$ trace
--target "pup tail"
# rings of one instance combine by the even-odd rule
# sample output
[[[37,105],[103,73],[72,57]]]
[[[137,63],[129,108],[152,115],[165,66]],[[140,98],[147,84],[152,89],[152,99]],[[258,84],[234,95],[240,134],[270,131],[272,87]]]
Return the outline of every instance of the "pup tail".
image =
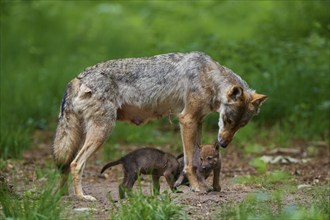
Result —
[[[185,155],[183,153],[179,154],[176,158],[177,159],[179,159],[183,157]]]
[[[113,166],[115,166],[122,163],[122,159],[117,160],[112,162],[110,162],[103,167],[100,173],[102,174],[105,170]]]
[[[79,90],[79,80],[75,78],[67,86],[64,95],[62,99],[61,108],[58,120],[58,123],[54,139],[53,148],[53,156],[56,164],[62,175],[63,174],[68,174],[70,170],[70,164],[76,155],[80,145],[83,138],[83,132],[81,122],[76,112],[74,111],[72,102],[74,97],[76,96]]]

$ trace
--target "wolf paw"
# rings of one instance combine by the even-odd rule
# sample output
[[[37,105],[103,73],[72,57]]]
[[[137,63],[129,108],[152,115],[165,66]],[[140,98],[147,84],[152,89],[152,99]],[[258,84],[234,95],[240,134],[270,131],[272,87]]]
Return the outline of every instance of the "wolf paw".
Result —
[[[200,192],[201,191],[199,186],[194,186],[196,187],[191,186],[190,189],[194,192]]]
[[[200,191],[198,191],[202,194],[205,194],[211,191],[213,191],[213,187],[211,187],[208,185],[204,184],[200,184]]]
[[[221,191],[221,187],[219,186],[213,186],[213,191],[221,192],[219,191]]]
[[[92,196],[88,195],[79,195],[78,198],[82,200],[89,201],[96,201],[96,198]]]

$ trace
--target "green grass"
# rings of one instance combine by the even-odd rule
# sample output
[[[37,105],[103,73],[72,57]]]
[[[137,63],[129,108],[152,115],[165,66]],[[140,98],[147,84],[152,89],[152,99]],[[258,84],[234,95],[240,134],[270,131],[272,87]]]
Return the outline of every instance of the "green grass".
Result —
[[[251,175],[245,176],[234,177],[231,182],[234,184],[250,185],[258,188],[262,190],[247,195],[242,202],[225,204],[221,209],[214,213],[215,218],[221,219],[236,220],[250,219],[257,220],[274,220],[278,219],[299,220],[324,220],[329,219],[330,215],[329,197],[330,193],[329,183],[322,186],[315,186],[302,192],[299,192],[294,176],[285,171],[280,171],[278,170],[265,172],[263,169],[258,175],[250,176]]]
[[[162,193],[157,196],[148,196],[143,194],[141,189],[131,193],[125,200],[120,200],[118,205],[113,202],[112,207],[114,211],[110,217],[110,219],[127,220],[133,219],[140,220],[157,220],[176,219],[180,220],[184,219],[188,219],[186,215],[183,210],[183,206],[176,204],[171,198],[170,193],[166,192]]]
[[[4,187],[0,187],[0,202],[2,209],[0,212],[0,219],[24,219],[28,220],[43,219],[59,219],[62,212],[62,209],[60,201],[60,193],[54,190],[55,186],[55,178],[50,176],[50,174],[42,177],[47,179],[47,183],[42,186],[31,185],[29,190],[24,191],[20,196],[10,192]],[[14,193],[16,189],[14,186]]]
[[[279,184],[286,184],[290,187],[294,182],[294,177],[289,174],[289,173],[285,171],[281,171],[277,170],[278,171],[270,171],[266,173],[260,175],[256,175],[252,176],[253,175],[240,176],[233,178],[232,182],[240,184],[245,184],[258,185],[267,189],[271,189],[275,186]]]
[[[329,195],[330,191],[328,186],[323,186],[321,187],[315,187],[308,193],[314,195],[311,201],[305,201],[305,203],[297,201],[292,202],[286,205],[285,198],[289,194],[281,189],[278,189],[273,191],[262,191],[254,193],[250,193],[242,202],[238,203],[226,204],[214,215],[216,219],[237,220],[244,220],[248,219],[259,220],[275,220],[279,219],[296,220],[326,220],[330,218]]]

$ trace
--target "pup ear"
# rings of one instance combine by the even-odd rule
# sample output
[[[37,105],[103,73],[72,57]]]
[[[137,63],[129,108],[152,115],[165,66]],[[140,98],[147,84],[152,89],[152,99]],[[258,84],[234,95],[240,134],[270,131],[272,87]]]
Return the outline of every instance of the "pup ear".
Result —
[[[238,102],[236,101],[242,100],[243,94],[243,89],[241,87],[237,86],[234,86],[230,89],[229,90],[227,94],[228,100],[231,101]]]
[[[218,151],[219,151],[219,148],[220,146],[218,141],[217,140],[214,144],[214,148]]]
[[[255,93],[254,95],[253,93],[251,104],[256,108],[254,109],[258,109],[262,104],[268,97],[267,95],[260,94]]]

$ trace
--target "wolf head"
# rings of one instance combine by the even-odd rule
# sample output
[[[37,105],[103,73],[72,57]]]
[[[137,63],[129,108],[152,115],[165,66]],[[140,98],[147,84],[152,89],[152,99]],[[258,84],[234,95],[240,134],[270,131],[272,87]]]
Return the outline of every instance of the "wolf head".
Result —
[[[218,141],[220,145],[224,148],[231,142],[236,131],[245,126],[253,116],[257,115],[259,111],[261,104],[267,99],[266,95],[259,94],[254,91],[248,89],[244,89],[240,86],[236,86],[229,87],[225,93],[222,101],[218,110],[219,114],[219,123],[218,121],[219,128]]]

